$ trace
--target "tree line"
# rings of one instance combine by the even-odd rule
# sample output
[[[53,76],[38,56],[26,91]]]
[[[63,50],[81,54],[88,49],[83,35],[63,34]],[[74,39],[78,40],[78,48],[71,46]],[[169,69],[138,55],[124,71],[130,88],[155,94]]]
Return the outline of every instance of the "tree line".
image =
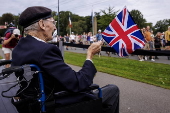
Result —
[[[60,29],[60,35],[65,35],[68,33],[69,35],[69,25],[68,27],[69,22],[68,17],[69,19],[69,12],[71,16],[72,26],[71,31],[75,33],[76,34],[82,34],[83,32],[87,32],[92,31],[92,19],[91,15],[89,16],[80,16],[69,11],[60,11],[59,13],[60,19],[59,23]],[[163,32],[167,30],[167,29],[170,24],[170,19],[158,20],[154,27],[153,24],[154,23],[147,23],[146,19],[144,18],[142,13],[138,10],[134,10],[136,9],[132,10],[129,12],[140,29],[149,25],[150,26],[154,33],[159,32]],[[103,31],[116,16],[118,10],[116,11],[115,12],[114,7],[109,7],[109,8],[102,10],[99,12],[94,12],[94,16],[96,16],[97,20],[97,28],[102,30]],[[14,24],[22,31],[22,27],[20,26],[18,22],[19,16],[21,14],[15,15],[14,15],[10,13],[4,13],[0,18],[0,25],[4,25],[6,23],[4,22],[11,23],[11,22]],[[55,20],[56,20],[57,22],[58,18],[57,12],[53,11],[52,14]],[[3,36],[5,29],[0,29],[0,36]]]

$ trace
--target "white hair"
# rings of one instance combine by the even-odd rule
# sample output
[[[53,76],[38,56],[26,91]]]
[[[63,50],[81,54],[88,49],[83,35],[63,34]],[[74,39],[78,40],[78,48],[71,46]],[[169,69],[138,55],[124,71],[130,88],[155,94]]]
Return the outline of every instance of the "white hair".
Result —
[[[30,31],[34,31],[34,30],[38,31],[40,28],[38,24],[38,22],[35,23],[29,26],[24,29],[24,31],[27,35]]]

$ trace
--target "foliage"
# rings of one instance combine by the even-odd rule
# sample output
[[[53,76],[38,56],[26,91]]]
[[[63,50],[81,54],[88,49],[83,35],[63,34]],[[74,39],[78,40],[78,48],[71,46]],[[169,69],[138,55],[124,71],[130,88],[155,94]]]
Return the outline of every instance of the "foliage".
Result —
[[[85,17],[74,14],[72,12],[68,11],[61,11],[59,12],[60,16],[60,20],[58,21],[58,17],[58,13],[54,11],[53,10],[52,14],[57,23],[56,27],[58,28],[58,23],[59,23],[60,28],[59,26],[60,35],[65,36],[63,35],[70,34],[70,31],[68,26],[69,20],[68,21],[69,13],[70,13],[72,24],[73,28],[72,26],[71,30],[76,33],[81,34],[84,32],[87,32],[85,33],[92,31],[92,20],[91,16],[85,16]],[[155,33],[159,31],[159,32],[163,32],[167,30],[167,26],[170,25],[170,19],[166,19],[158,21],[155,26],[152,26],[152,23],[147,23],[145,18],[144,18],[142,13],[138,10],[133,9],[130,13],[132,16],[135,22],[138,24],[139,28],[142,28],[147,26],[148,24],[154,32]],[[94,12],[95,17],[96,15],[97,21],[97,29],[99,29],[104,30],[116,16],[118,11],[116,11],[115,12],[114,7],[109,7],[106,9],[102,10],[99,12]],[[18,23],[19,15],[21,14],[15,15],[14,15],[10,13],[4,13],[0,19],[0,25],[4,25],[5,22],[9,22],[7,23],[13,22],[21,31],[22,33],[22,28]],[[6,30],[0,29],[0,36],[4,36],[3,35],[5,31]]]
[[[158,32],[165,32],[168,28],[168,27],[170,24],[170,19],[163,19],[165,20],[161,20],[157,21],[157,22],[154,27],[155,29],[155,33]]]
[[[10,13],[5,13],[4,15],[3,13],[0,24],[3,25],[4,25],[5,21],[6,22],[10,23],[14,21],[14,15]]]
[[[69,17],[69,12],[70,14],[72,25],[71,31],[75,33],[76,34],[82,34],[82,33],[87,31],[88,33],[87,28],[87,24],[88,26],[86,19],[87,19],[86,17],[82,17],[78,15],[74,14],[73,14],[69,11],[60,11],[60,16],[59,14],[60,18],[59,22],[60,30],[60,35],[63,36],[67,34],[70,34],[70,30],[68,24],[69,26],[69,19],[68,21]],[[54,15],[55,13],[53,12],[54,18],[57,22],[58,20],[58,15]],[[56,26],[58,29],[58,24]]]
[[[106,29],[106,28],[116,16],[116,13],[119,11],[115,11],[114,8],[115,7],[109,7],[109,8],[105,10],[101,10],[102,15],[101,15],[99,20],[98,21],[99,25],[98,23],[98,29],[102,29],[102,30]]]
[[[5,15],[4,13],[0,19],[0,25],[5,25],[5,23],[6,21],[9,25],[11,22],[16,26],[14,27],[18,27],[21,31],[22,29],[21,25],[20,27],[19,24],[19,15],[14,15],[10,13],[5,13]],[[0,36],[3,36],[5,31],[7,30],[5,29],[0,29]]]
[[[66,34],[67,34],[66,28],[67,28],[69,21],[68,22],[69,13],[71,12],[67,11],[60,11],[60,16],[59,14],[60,18],[59,22],[60,28],[60,35],[62,35],[62,36]],[[57,18],[58,20],[58,16],[57,14]]]
[[[82,34],[83,33],[86,28],[87,30],[87,26],[85,21],[80,20],[77,22],[72,22],[73,25],[72,26],[71,31],[75,33],[73,34]],[[68,25],[67,28],[67,33],[71,34],[69,33],[70,31],[70,29]]]
[[[170,89],[170,79],[169,72],[170,74],[169,65],[167,64],[162,64],[150,62],[140,62],[136,60],[134,60],[123,58],[118,58],[103,56],[99,58],[97,55],[93,58],[93,62],[96,67],[98,71],[108,73],[114,75],[119,76],[130,79],[146,83],[165,88]],[[82,66],[85,60],[86,56],[86,54],[75,53],[71,52],[65,52],[64,58],[65,56],[65,62],[69,64],[80,66]]]
[[[97,20],[99,20],[101,16],[100,17],[101,12],[94,12],[95,17],[96,15]]]
[[[130,13],[133,18],[135,22],[138,26],[140,28],[146,27],[148,25],[145,24],[146,20],[145,18],[144,20],[143,14],[138,10],[131,10]]]
[[[5,13],[5,15],[4,13],[0,19],[0,25],[5,25],[5,22],[10,23],[14,21],[14,16],[10,13]],[[0,36],[3,36],[6,29],[0,29]]]
[[[92,20],[91,16],[86,16],[85,19],[85,24],[87,27],[88,28],[83,31],[87,33],[88,32],[92,32]]]

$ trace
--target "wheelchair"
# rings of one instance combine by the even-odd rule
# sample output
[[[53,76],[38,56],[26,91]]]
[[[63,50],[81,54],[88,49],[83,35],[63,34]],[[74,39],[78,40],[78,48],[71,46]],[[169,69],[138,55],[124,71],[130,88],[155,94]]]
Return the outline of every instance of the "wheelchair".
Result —
[[[20,93],[26,89],[29,85],[30,82],[33,77],[33,73],[34,74],[38,75],[39,85],[39,90],[38,95],[35,101],[38,102],[41,107],[40,108],[40,113],[46,113],[46,109],[48,106],[48,104],[46,102],[46,96],[44,88],[43,75],[43,70],[40,69],[37,65],[33,64],[25,64],[27,65],[17,66],[13,66],[2,70],[2,71],[0,74],[0,80],[1,80],[9,76],[13,73],[18,73],[23,72],[22,76],[22,80],[20,79],[18,79],[18,83],[5,91],[2,91],[1,95],[4,97],[9,98],[13,98],[14,96],[5,95],[6,91],[7,92],[17,85],[21,85],[20,83],[23,81],[27,82],[27,86],[19,92],[17,93]],[[54,108],[55,113],[102,113],[102,92],[98,85],[94,84],[90,85],[92,86],[89,86],[88,90],[94,90],[98,89],[98,99],[91,100],[75,103],[70,105],[62,106],[55,106],[55,100],[54,102],[53,100],[55,108]],[[53,99],[59,98],[74,94],[72,92],[64,91],[60,91],[62,92],[57,92],[53,94],[55,98]],[[7,64],[11,64],[12,60],[4,60],[0,61],[0,66]],[[37,70],[36,71],[32,71],[31,69],[33,68]]]

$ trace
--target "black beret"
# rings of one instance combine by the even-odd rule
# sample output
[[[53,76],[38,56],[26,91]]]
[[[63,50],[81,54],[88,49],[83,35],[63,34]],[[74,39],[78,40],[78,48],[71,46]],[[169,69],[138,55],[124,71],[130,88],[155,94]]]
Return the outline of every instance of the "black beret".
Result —
[[[41,19],[46,19],[52,17],[52,13],[51,9],[45,7],[39,6],[32,6],[34,7],[29,7],[22,12],[19,18],[19,24],[25,28],[26,27],[27,27],[32,24],[40,20]]]

